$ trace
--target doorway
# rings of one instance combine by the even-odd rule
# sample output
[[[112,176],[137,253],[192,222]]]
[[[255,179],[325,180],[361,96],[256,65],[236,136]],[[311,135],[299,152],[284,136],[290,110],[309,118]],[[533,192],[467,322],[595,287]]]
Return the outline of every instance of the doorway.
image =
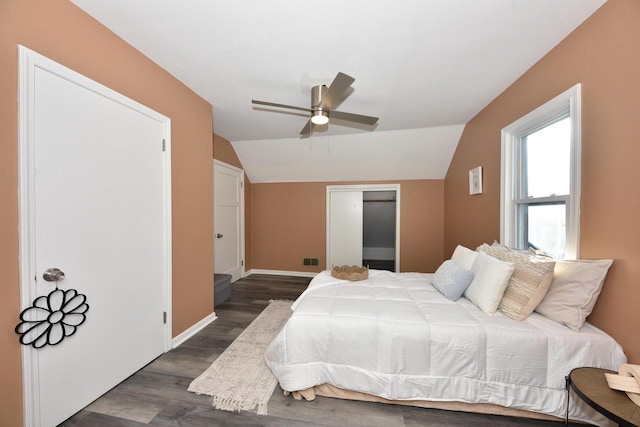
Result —
[[[363,248],[362,263],[371,269],[395,271],[395,266],[396,258],[395,254],[396,244],[395,240],[396,230],[396,193],[394,189],[389,191],[363,191]]]
[[[214,159],[214,261],[215,273],[230,274],[232,283],[243,277],[244,273],[244,170]]]
[[[86,322],[80,324],[78,314],[60,314],[71,307],[71,302],[48,304],[51,317],[43,310],[32,310],[28,321],[50,331],[68,319],[64,327],[64,339],[47,340],[48,345],[22,346],[25,425],[44,427],[59,424],[170,348],[171,338],[171,242],[170,119],[20,45],[20,125],[19,155],[20,173],[20,240],[21,308],[26,309],[58,293],[87,295]],[[53,267],[59,269],[54,280],[49,272]]]
[[[372,184],[363,185],[327,186],[327,270],[337,265],[363,265],[373,269],[381,269],[400,272],[400,221],[400,184]]]

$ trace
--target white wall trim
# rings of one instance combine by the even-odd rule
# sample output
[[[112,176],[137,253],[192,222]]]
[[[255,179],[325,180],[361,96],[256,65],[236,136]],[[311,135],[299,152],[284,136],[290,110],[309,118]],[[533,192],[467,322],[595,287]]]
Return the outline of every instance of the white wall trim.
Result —
[[[244,173],[244,170],[235,166],[224,162],[217,159],[213,159],[213,163],[216,164],[220,165],[227,168],[234,170],[237,172],[240,172]]]
[[[187,340],[199,332],[207,326],[218,318],[215,312],[213,312],[207,316],[196,323],[186,330],[174,337],[172,341],[172,348],[176,348],[182,344]]]
[[[278,270],[256,269],[251,269],[245,273],[244,277],[250,276],[252,274],[259,274],[276,275],[287,276],[308,277],[315,277],[319,272],[310,272],[288,271]]]
[[[33,288],[35,265],[35,200],[34,181],[35,157],[34,140],[35,126],[32,119],[34,117],[35,79],[33,70],[37,62],[26,48],[19,46],[19,106],[19,158],[19,219],[20,251],[20,281],[21,295],[20,309],[28,307],[35,296]],[[37,353],[29,346],[21,346],[22,353],[23,401],[24,425],[33,426],[39,426],[40,415],[39,411],[40,403],[39,394],[35,391],[39,390],[39,373],[37,361]]]

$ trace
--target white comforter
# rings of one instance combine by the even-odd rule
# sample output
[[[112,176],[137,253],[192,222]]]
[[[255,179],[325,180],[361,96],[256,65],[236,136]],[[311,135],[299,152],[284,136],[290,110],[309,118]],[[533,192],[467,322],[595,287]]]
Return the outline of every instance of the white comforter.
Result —
[[[268,348],[265,359],[284,390],[295,391],[326,383],[345,389],[363,392],[395,400],[425,400],[488,403],[564,417],[566,408],[565,376],[575,367],[592,366],[615,370],[627,360],[621,348],[611,337],[588,323],[577,333],[536,313],[521,322],[515,321],[498,312],[490,317],[464,298],[454,302],[447,300],[431,284],[432,274],[371,271],[367,281],[351,282],[335,279],[326,271],[318,274],[294,304],[292,317]],[[573,397],[569,415],[574,419],[599,423],[598,415]]]

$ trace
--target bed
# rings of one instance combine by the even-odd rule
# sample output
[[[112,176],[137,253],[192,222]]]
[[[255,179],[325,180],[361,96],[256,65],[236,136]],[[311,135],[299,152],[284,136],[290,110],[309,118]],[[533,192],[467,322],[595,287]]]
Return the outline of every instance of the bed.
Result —
[[[565,377],[574,367],[591,366],[616,370],[626,359],[621,347],[604,332],[585,322],[577,332],[536,312],[519,321],[508,317],[500,310],[489,316],[466,298],[450,300],[433,286],[434,273],[395,273],[371,270],[368,279],[360,281],[337,280],[327,271],[319,273],[292,306],[292,316],[268,348],[265,355],[266,361],[285,392],[301,392],[306,396],[315,394],[480,412],[564,418],[567,405]],[[597,412],[573,398],[568,412],[571,419],[602,425],[605,421]]]

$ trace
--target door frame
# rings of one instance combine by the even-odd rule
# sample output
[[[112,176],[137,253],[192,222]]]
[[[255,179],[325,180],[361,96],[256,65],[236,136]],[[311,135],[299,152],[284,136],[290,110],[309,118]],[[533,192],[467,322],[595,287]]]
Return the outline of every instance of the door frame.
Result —
[[[172,313],[171,298],[172,293],[171,162],[171,138],[170,119],[131,99],[23,46],[18,45],[19,62],[18,73],[19,100],[18,151],[19,181],[18,185],[19,201],[20,309],[28,308],[36,295],[35,221],[35,71],[38,67],[106,98],[123,105],[161,123],[163,127],[164,148],[166,152],[163,162],[164,231],[163,278],[163,297],[165,310],[167,314],[163,342],[165,352],[171,348]],[[27,345],[22,345],[23,392],[24,425],[40,426],[39,370],[37,350]]]
[[[215,167],[218,166],[230,169],[240,174],[241,189],[240,194],[240,216],[239,233],[238,240],[239,238],[238,246],[240,251],[241,265],[241,269],[240,278],[244,277],[246,269],[245,260],[245,211],[244,178],[244,170],[230,164],[221,161],[217,159],[213,159],[214,171],[214,179],[215,177]],[[215,191],[214,193],[214,232],[213,236],[214,242],[214,250],[215,248],[215,236],[216,232],[215,227],[215,219],[217,203]],[[216,256],[214,251],[214,273],[215,271],[215,258]],[[215,188],[215,181],[214,183],[214,190]]]
[[[331,222],[331,192],[370,191],[396,191],[396,224],[395,247],[395,271],[400,272],[400,216],[401,196],[400,192],[401,184],[360,184],[358,185],[328,185],[326,189],[326,262],[325,269],[330,269],[330,264],[331,254],[330,250]]]

